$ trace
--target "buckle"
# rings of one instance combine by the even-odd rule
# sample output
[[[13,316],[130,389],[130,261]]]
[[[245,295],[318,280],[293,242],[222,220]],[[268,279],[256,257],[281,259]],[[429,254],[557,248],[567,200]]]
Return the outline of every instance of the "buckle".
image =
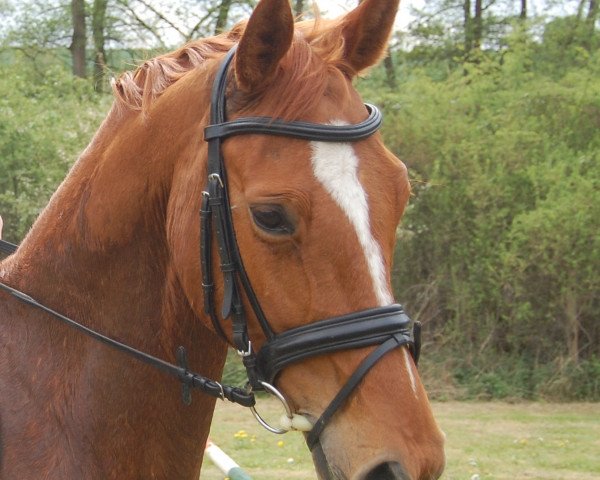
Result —
[[[251,341],[248,341],[248,345],[247,350],[236,350],[236,351],[238,355],[239,356],[243,358],[252,355],[252,345]]]
[[[221,188],[224,188],[224,184],[219,174],[215,173],[213,173],[207,176],[209,181],[216,180],[219,184]]]

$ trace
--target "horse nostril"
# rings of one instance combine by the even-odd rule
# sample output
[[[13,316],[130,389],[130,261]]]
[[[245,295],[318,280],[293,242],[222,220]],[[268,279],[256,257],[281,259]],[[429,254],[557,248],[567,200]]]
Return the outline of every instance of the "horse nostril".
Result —
[[[368,472],[364,478],[364,480],[408,480],[409,477],[406,475],[401,465],[397,462],[385,462],[378,465]]]

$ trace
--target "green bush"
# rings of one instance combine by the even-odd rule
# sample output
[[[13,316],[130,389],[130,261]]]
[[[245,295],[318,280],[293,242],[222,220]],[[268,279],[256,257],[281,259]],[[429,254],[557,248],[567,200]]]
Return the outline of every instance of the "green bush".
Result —
[[[397,298],[424,326],[425,345],[422,366],[423,379],[437,398],[528,398],[599,399],[600,315],[600,120],[600,53],[588,40],[565,36],[571,19],[549,25],[541,43],[524,29],[514,27],[499,50],[473,54],[468,62],[453,57],[456,45],[422,47],[395,56],[397,89],[390,91],[384,69],[376,69],[371,77],[358,83],[365,98],[383,107],[385,118],[383,133],[386,145],[408,164],[414,193],[399,232],[392,282]],[[93,134],[107,110],[112,98],[95,94],[89,82],[74,79],[61,62],[52,62],[49,55],[42,64],[21,61],[17,52],[4,50],[0,56],[0,211],[6,222],[4,233],[7,239],[18,243]],[[240,362],[228,361],[224,378],[231,383],[242,384],[246,376]]]
[[[542,397],[552,400],[596,401],[600,401],[600,358],[594,357],[575,364],[568,362],[565,366],[558,366],[557,371],[546,383],[540,386],[539,392]]]
[[[4,234],[8,240],[19,242],[61,181],[79,153],[91,139],[95,130],[105,114],[109,100],[94,93],[89,82],[76,79],[61,66],[52,65],[45,69],[43,75],[34,72],[30,63],[20,62],[17,54],[10,63],[0,63],[0,211],[5,222]]]
[[[399,231],[393,278],[396,296],[424,325],[425,338],[434,339],[429,349],[454,359],[445,363],[448,373],[434,372],[451,380],[457,396],[495,398],[532,398],[542,396],[557,375],[589,398],[594,398],[595,381],[587,363],[600,354],[600,297],[600,154],[600,54],[596,50],[558,75],[540,63],[539,50],[550,46],[537,44],[521,32],[516,32],[505,51],[485,53],[442,78],[419,68],[399,67],[408,72],[395,92],[361,83],[365,96],[385,106],[384,135],[388,146],[409,166],[414,194]],[[561,358],[573,363],[573,370],[560,373],[554,365]],[[579,398],[562,389],[565,398]]]

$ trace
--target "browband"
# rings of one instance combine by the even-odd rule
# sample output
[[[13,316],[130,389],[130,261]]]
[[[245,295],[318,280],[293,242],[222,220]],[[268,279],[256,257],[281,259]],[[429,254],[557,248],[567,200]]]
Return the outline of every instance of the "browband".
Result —
[[[217,138],[223,139],[233,135],[256,134],[283,136],[313,141],[334,142],[357,141],[369,137],[380,128],[382,121],[382,114],[376,106],[369,104],[364,104],[369,114],[367,119],[357,124],[349,125],[328,125],[299,121],[288,122],[283,120],[269,117],[247,117],[212,125],[206,127],[204,133],[205,141]]]

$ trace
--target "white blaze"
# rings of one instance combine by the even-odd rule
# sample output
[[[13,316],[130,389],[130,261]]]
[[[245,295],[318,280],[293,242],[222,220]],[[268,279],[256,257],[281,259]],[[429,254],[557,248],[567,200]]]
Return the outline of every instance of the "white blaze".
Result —
[[[393,303],[393,298],[388,288],[384,263],[380,246],[373,237],[370,226],[369,208],[366,193],[358,178],[358,166],[359,160],[351,145],[346,143],[311,142],[313,152],[312,159],[312,164],[314,175],[343,211],[354,228],[363,251],[372,281],[374,292],[380,306],[388,305]]]
[[[418,398],[416,382],[415,375],[413,369],[413,362],[410,356],[407,348],[404,348],[403,351],[405,362],[406,368],[410,379],[411,385],[414,395]]]

